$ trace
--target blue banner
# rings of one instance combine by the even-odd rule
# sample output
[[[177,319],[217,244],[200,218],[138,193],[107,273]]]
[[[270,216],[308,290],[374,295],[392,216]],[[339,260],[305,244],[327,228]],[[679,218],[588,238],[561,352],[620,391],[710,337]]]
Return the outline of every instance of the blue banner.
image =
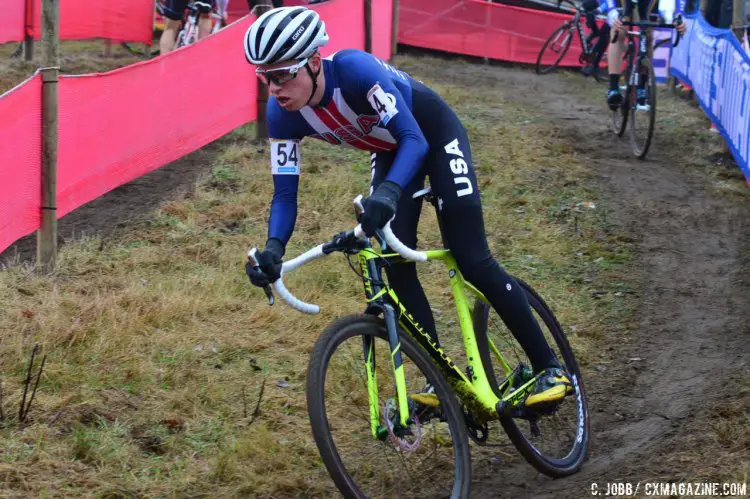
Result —
[[[716,28],[708,24],[699,12],[686,16],[688,27],[685,37],[671,53],[671,74],[692,87],[703,110],[715,125],[728,145],[735,159],[740,166],[746,178],[750,179],[750,57],[730,30]]]

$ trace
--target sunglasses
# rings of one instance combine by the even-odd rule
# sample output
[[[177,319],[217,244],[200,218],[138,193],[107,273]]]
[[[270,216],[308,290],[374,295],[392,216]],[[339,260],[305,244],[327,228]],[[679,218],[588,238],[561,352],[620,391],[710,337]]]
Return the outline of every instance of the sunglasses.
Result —
[[[278,86],[283,85],[296,78],[299,70],[305,66],[308,60],[307,58],[306,58],[293,65],[269,69],[256,68],[256,76],[265,84],[273,83]]]

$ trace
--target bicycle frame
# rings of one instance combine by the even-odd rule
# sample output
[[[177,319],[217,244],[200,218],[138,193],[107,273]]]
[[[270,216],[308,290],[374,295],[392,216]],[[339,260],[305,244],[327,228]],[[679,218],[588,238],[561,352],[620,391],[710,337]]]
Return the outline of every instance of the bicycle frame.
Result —
[[[178,35],[176,43],[176,48],[192,44],[198,41],[199,31],[199,21],[201,13],[196,8],[190,8],[190,10],[185,17],[184,24]],[[223,22],[223,15],[213,11],[208,14],[214,22],[210,32],[211,34],[215,33],[221,29]]]
[[[398,423],[403,429],[409,425],[409,414],[406,385],[396,324],[398,322],[405,331],[418,341],[440,368],[459,399],[476,415],[487,420],[496,418],[518,404],[535,384],[536,377],[529,380],[514,392],[509,392],[512,382],[510,365],[505,361],[497,348],[489,341],[490,348],[504,372],[505,380],[500,388],[501,398],[496,395],[490,384],[483,366],[466,293],[471,293],[486,303],[488,299],[472,285],[464,280],[449,250],[439,250],[425,251],[428,260],[440,260],[447,267],[468,361],[468,376],[461,371],[441,348],[437,347],[430,337],[409,312],[392,289],[381,286],[383,265],[405,263],[404,258],[397,254],[381,254],[368,245],[359,252],[359,260],[368,306],[365,313],[376,315],[383,311],[388,332],[390,351],[396,386],[399,415]],[[372,432],[374,437],[384,439],[386,434],[380,422],[378,391],[374,358],[374,340],[370,337],[364,339],[364,358],[366,366]]]
[[[176,48],[193,44],[197,41],[199,28],[198,25],[198,16],[191,13],[188,15],[183,27],[178,34],[176,45]]]
[[[591,48],[588,44],[585,36],[583,30],[583,23],[581,20],[581,11],[577,10],[573,20],[583,49],[583,54],[587,55],[591,53]]]
[[[584,13],[581,7],[577,6],[572,2],[568,0],[565,1],[568,3],[575,9],[575,13],[573,18],[570,22],[574,24],[576,28],[583,51],[582,56],[586,56],[590,55],[593,48],[587,42],[587,38],[584,34],[582,17]]]
[[[571,27],[574,26],[579,37],[579,40],[582,46],[583,52],[582,50],[581,58],[590,55],[591,51],[591,46],[590,48],[587,42],[583,30],[583,23],[580,18],[581,18],[581,12],[577,11],[576,12],[573,17],[570,21],[566,21],[563,25],[567,23],[571,24]],[[570,36],[570,30],[564,30],[566,31],[559,33],[564,37]],[[563,38],[564,41],[567,42],[567,38]],[[562,43],[563,47],[566,43]]]
[[[640,31],[627,30],[626,35],[628,39],[628,47],[625,56],[627,57],[632,51],[635,52],[635,43],[634,38],[638,37],[638,48],[633,57],[630,76],[628,83],[629,86],[637,86],[640,82],[640,71],[641,61],[647,57],[651,57],[649,50],[653,37],[651,29],[656,28],[675,28],[670,24],[646,21],[638,22],[623,21],[623,25],[630,27],[638,27]],[[679,33],[673,47],[678,46],[680,39]],[[666,39],[656,44],[659,45],[666,43]],[[677,19],[682,19],[679,15]],[[617,35],[613,41],[617,40]]]
[[[633,39],[637,36],[639,39],[637,52],[633,57],[628,86],[632,87],[636,87],[639,85],[641,76],[640,71],[641,62],[645,57],[649,57],[649,50],[651,37],[652,36],[649,28],[642,28],[642,31],[627,31],[628,39],[628,52],[635,51],[635,43]]]

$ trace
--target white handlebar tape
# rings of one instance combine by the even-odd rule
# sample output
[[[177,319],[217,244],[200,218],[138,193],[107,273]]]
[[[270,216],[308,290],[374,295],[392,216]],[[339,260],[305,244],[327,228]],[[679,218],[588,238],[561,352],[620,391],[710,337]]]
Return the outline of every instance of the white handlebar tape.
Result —
[[[293,308],[304,313],[311,314],[318,314],[320,310],[320,307],[316,305],[304,302],[291,294],[286,288],[281,277],[273,283],[274,288],[278,294],[285,302]]]
[[[399,240],[398,240],[392,231],[390,221],[383,228],[385,239],[389,246],[399,254],[408,260],[419,262],[423,262],[427,260],[427,256],[425,252],[414,250],[408,247]]]
[[[423,262],[427,260],[427,255],[423,252],[411,249],[401,242],[394,234],[391,229],[391,220],[383,228],[384,235],[387,243],[393,250],[408,260],[418,262]],[[363,196],[360,194],[352,201],[364,214],[364,209],[362,203]],[[357,225],[354,231],[356,237],[360,238],[365,236],[360,225]]]
[[[286,272],[290,272],[320,257],[325,256],[322,250],[323,244],[317,246],[298,256],[293,259],[283,263],[282,268],[282,274]]]

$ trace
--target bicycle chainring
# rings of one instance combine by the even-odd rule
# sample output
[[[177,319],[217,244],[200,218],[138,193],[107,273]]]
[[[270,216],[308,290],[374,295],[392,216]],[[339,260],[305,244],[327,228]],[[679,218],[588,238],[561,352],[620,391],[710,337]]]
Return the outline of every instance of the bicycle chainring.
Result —
[[[469,410],[463,407],[462,410],[468,433],[471,439],[477,444],[481,446],[485,446],[489,435],[489,430],[487,422],[480,424]]]

